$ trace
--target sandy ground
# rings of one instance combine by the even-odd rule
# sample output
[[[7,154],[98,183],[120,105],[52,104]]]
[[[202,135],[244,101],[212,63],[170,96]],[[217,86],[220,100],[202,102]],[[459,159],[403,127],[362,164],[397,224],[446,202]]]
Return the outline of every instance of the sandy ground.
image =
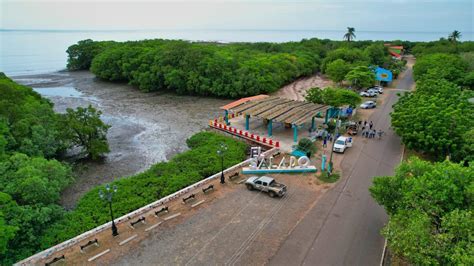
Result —
[[[64,72],[41,75],[16,77],[15,80],[23,84],[31,86],[40,90],[55,87],[74,87],[83,95],[76,97],[49,96],[58,112],[64,112],[66,108],[73,108],[90,104],[102,111],[104,121],[112,126],[107,135],[111,151],[102,162],[85,162],[75,167],[76,180],[72,185],[63,191],[61,202],[63,206],[69,209],[74,207],[76,202],[82,195],[95,186],[148,169],[154,163],[168,159],[175,154],[186,150],[185,140],[192,135],[207,127],[209,118],[221,115],[218,108],[231,100],[186,96],[180,96],[169,93],[143,93],[132,87],[125,84],[111,83],[98,80],[91,73],[84,71],[77,72]]]
[[[311,88],[318,87],[322,88],[330,86],[334,83],[325,77],[320,74],[314,74],[313,76],[301,78],[283,87],[278,91],[271,95],[285,98],[303,101],[307,91]]]

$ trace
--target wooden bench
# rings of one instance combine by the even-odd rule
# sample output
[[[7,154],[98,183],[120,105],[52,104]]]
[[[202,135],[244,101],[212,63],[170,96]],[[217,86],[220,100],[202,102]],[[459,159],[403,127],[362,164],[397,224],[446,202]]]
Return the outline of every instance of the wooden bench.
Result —
[[[206,193],[211,190],[214,190],[214,185],[210,184],[212,185],[210,185],[206,188],[204,188],[202,189],[203,193]]]
[[[233,174],[228,177],[230,181],[231,180],[235,178],[239,177],[240,173],[239,175],[239,172],[237,172]]]
[[[46,262],[45,265],[45,266],[49,266],[61,260],[65,260],[65,255],[63,255],[59,257],[56,257],[52,260],[50,262]]]
[[[141,222],[144,223],[145,221],[145,217],[141,216],[143,217],[141,217],[135,221],[133,221],[129,224],[133,227],[137,224]]]
[[[187,201],[196,199],[195,198],[195,194],[193,194],[189,195],[189,196],[182,199],[184,204],[188,203],[187,202]]]
[[[162,208],[158,211],[155,211],[155,215],[157,216],[162,213],[164,212],[168,213],[169,211],[169,210],[168,206],[166,206]]]
[[[85,245],[81,245],[80,247],[82,253],[83,251],[83,250],[91,245],[99,246],[98,241],[98,239],[96,239],[88,241]]]

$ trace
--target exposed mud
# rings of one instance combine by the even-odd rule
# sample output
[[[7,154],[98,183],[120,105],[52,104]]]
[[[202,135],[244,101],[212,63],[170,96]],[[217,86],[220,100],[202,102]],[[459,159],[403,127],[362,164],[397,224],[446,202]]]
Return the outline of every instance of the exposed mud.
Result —
[[[65,112],[66,108],[91,105],[103,112],[103,120],[112,126],[108,133],[108,139],[111,151],[102,162],[85,162],[75,167],[76,181],[62,193],[61,203],[65,208],[70,209],[74,207],[78,199],[86,192],[97,185],[109,182],[115,179],[135,174],[148,168],[156,162],[167,160],[174,155],[187,149],[185,140],[193,134],[206,128],[210,118],[220,115],[219,107],[230,102],[230,100],[188,96],[180,96],[170,93],[143,93],[130,85],[100,81],[87,71],[61,72],[49,74],[14,77],[17,82],[36,88],[38,92],[42,93],[54,103],[56,112]],[[57,94],[59,87],[63,88],[63,93]]]
[[[303,101],[306,95],[307,90],[315,87],[324,88],[332,85],[334,83],[324,76],[320,74],[315,74],[308,77],[304,77],[297,80],[283,87],[272,95],[276,96],[295,100]]]

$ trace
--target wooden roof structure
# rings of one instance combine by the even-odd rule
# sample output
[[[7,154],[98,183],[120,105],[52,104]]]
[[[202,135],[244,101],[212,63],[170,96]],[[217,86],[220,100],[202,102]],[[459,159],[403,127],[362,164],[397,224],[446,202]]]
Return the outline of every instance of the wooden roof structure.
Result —
[[[309,102],[298,101],[271,96],[259,97],[252,99],[246,99],[245,101],[239,100],[222,107],[220,108],[229,111],[233,113],[249,115],[255,117],[271,120],[278,122],[300,125],[310,121],[314,117],[325,113],[330,107],[330,106],[311,103]]]

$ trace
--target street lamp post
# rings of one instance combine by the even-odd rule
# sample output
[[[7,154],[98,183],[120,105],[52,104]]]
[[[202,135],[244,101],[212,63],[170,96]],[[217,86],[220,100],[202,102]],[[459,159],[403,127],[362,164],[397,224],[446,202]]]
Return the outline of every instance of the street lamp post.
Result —
[[[332,163],[333,156],[333,152],[335,143],[337,139],[336,140],[338,133],[338,128],[340,116],[340,110],[338,107],[338,116],[336,122],[335,131],[335,135],[333,139],[332,146],[331,144],[331,149],[330,158],[328,166],[328,174],[331,174],[333,170],[333,161]]]
[[[112,189],[111,188],[109,184],[108,183],[105,187],[105,192],[101,190],[99,190],[99,196],[100,198],[108,203],[111,217],[112,225],[112,234],[113,236],[117,236],[119,234],[116,226],[114,220],[114,218],[112,206],[113,193],[114,195],[117,191],[117,187],[114,185]]]
[[[221,158],[221,174],[220,183],[223,184],[225,183],[224,170],[224,155],[227,150],[228,146],[221,142],[220,147],[217,151],[218,156],[222,157]]]

